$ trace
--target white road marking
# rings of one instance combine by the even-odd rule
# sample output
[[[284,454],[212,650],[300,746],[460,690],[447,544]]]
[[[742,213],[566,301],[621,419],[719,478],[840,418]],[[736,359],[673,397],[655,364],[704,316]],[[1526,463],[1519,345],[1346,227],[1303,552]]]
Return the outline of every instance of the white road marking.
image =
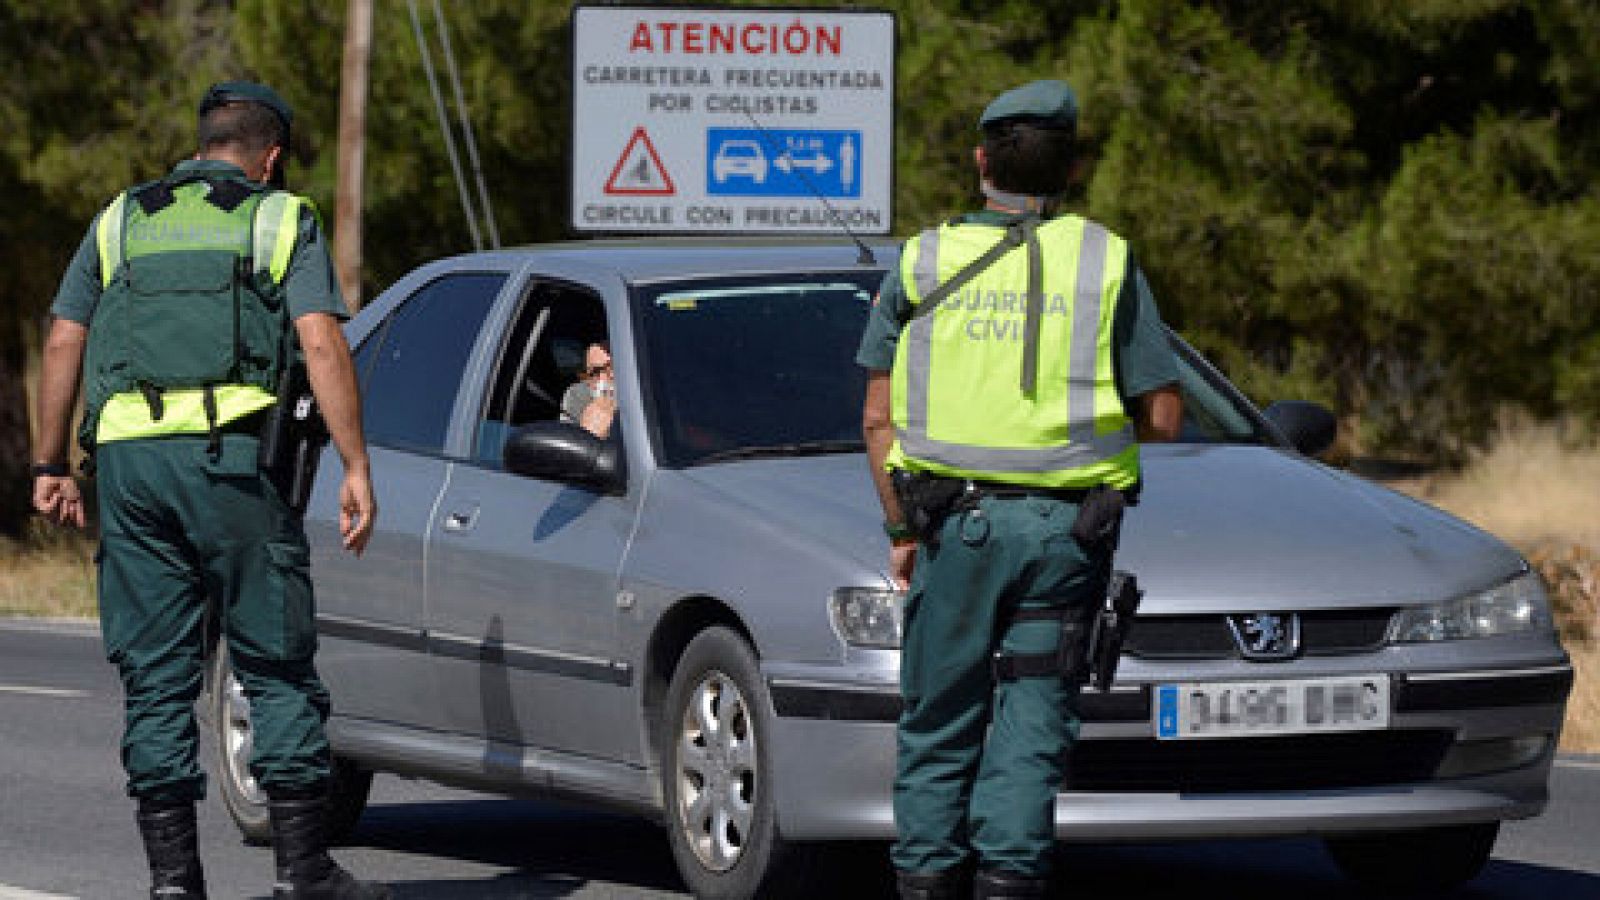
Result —
[[[0,900],[78,900],[69,895],[50,894],[32,891],[0,884]]]
[[[0,694],[17,694],[52,697],[69,698],[80,698],[90,696],[89,692],[80,690],[20,685],[0,685]],[[0,892],[0,896],[0,900],[10,900],[7,894]],[[4,890],[0,887],[0,891]]]
[[[1555,765],[1562,767],[1584,769],[1600,771],[1600,757],[1591,756],[1583,757],[1558,757],[1555,761]]]

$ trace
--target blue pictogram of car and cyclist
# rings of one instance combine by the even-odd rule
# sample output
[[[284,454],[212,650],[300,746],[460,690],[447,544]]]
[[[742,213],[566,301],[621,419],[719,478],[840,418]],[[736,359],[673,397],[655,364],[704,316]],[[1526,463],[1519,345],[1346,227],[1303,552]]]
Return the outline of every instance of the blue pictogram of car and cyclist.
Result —
[[[722,196],[817,196],[847,198],[861,196],[860,167],[862,136],[857,130],[815,130],[712,128],[707,131],[706,194]]]

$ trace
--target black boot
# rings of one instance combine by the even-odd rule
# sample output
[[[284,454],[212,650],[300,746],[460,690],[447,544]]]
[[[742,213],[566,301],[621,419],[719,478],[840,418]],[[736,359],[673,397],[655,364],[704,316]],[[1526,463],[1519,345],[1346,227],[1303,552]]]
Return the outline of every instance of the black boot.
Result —
[[[327,797],[325,789],[309,789],[291,792],[277,791],[269,793],[269,812],[272,824],[274,852],[277,872],[274,900],[389,900],[393,894],[386,885],[360,881],[335,863],[327,854]]]
[[[195,806],[193,800],[157,799],[140,798],[136,818],[142,836],[151,873],[151,900],[205,900],[206,896],[198,848]]]
[[[950,869],[928,872],[896,871],[899,900],[961,900],[965,893],[963,889],[969,869],[958,866]]]
[[[1047,879],[1040,877],[1031,877],[994,869],[979,870],[975,880],[974,900],[1036,900],[1047,897]]]

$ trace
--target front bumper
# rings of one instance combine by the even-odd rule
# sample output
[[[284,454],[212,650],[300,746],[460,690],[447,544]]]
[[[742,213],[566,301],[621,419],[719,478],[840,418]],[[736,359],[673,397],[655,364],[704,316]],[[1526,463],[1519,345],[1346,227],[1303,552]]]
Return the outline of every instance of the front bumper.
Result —
[[[1057,801],[1057,837],[1077,841],[1248,837],[1412,828],[1530,817],[1541,812],[1573,670],[1565,661],[1552,665],[1394,677],[1394,712],[1389,730],[1337,736],[1162,742],[1152,736],[1148,685],[1121,685],[1109,695],[1084,694],[1078,761]],[[796,840],[893,839],[894,829],[891,799],[899,697],[891,684],[837,681],[768,672],[776,720],[771,752],[779,824],[784,834]],[[1483,763],[1483,748],[1531,736],[1543,738],[1539,749],[1506,769]],[[1468,773],[1461,777],[1437,778],[1441,766]],[[1475,768],[1460,765],[1476,747]],[[1330,775],[1329,760],[1345,767]]]

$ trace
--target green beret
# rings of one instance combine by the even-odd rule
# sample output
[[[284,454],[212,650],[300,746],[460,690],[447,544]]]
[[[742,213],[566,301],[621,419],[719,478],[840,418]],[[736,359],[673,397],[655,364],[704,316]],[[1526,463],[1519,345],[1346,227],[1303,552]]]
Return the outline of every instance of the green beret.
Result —
[[[258,103],[273,111],[283,123],[286,138],[294,116],[288,104],[271,88],[258,83],[243,81],[229,81],[215,84],[208,89],[201,101],[198,114],[203,117],[211,110],[231,102],[242,100]]]
[[[983,128],[1004,120],[1027,119],[1044,126],[1071,129],[1075,127],[1078,110],[1075,94],[1069,85],[1059,80],[1039,80],[1007,91],[994,99],[984,110],[979,120],[979,127]]]

